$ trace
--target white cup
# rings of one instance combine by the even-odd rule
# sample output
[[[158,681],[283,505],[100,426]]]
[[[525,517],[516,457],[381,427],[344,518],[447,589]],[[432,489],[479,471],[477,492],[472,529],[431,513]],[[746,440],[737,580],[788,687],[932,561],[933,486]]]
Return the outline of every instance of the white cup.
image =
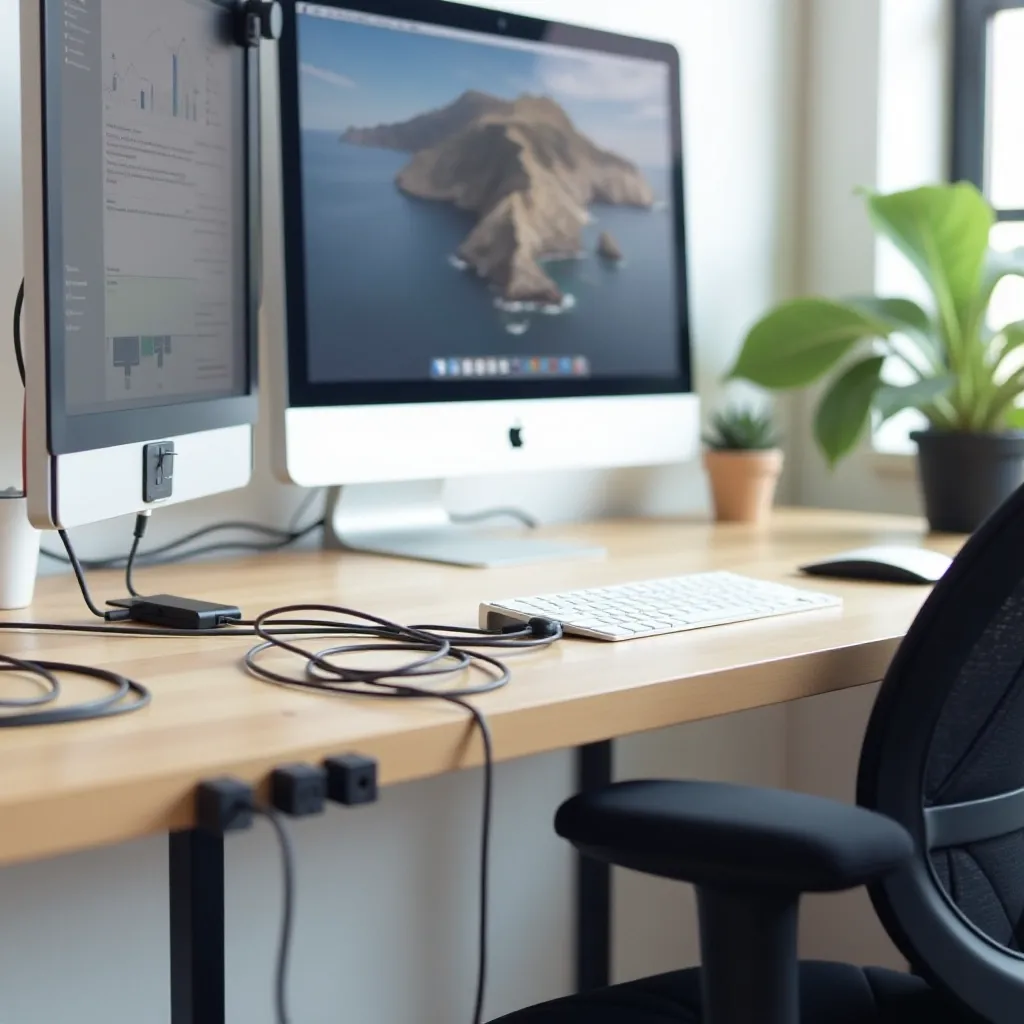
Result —
[[[0,491],[0,609],[9,610],[25,608],[32,603],[38,567],[40,546],[40,532],[31,525],[28,518],[26,498],[21,490],[11,489],[6,491]]]

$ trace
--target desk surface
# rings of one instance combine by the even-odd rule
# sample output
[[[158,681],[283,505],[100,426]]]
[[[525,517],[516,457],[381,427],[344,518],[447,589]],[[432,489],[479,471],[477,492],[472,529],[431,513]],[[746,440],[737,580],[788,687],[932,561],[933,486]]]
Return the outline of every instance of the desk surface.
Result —
[[[192,825],[192,792],[197,780],[228,772],[259,782],[278,764],[356,751],[379,758],[383,784],[424,777],[479,763],[481,751],[464,714],[443,704],[379,701],[290,691],[255,681],[239,665],[251,642],[244,638],[166,639],[0,633],[0,651],[105,666],[144,682],[155,694],[151,707],[120,719],[0,732],[0,864],[106,844]],[[803,584],[843,596],[843,608],[616,644],[571,639],[547,651],[514,656],[512,684],[479,700],[493,727],[497,758],[505,760],[877,681],[928,591],[924,588],[814,579]],[[265,556],[233,562],[142,570],[137,581],[149,590],[238,603],[247,616],[289,602],[338,602],[407,622],[426,621],[474,624],[479,600],[725,568],[762,578],[798,582],[797,563],[871,542],[924,543],[952,553],[961,542],[955,537],[925,539],[923,525],[911,518],[781,509],[768,529],[675,521],[614,522],[547,530],[546,534],[605,544],[607,560],[566,562],[482,571],[327,552]],[[35,606],[27,613],[3,613],[7,620],[88,622],[70,577],[42,580]],[[90,579],[97,598],[121,596],[120,577],[99,572]]]

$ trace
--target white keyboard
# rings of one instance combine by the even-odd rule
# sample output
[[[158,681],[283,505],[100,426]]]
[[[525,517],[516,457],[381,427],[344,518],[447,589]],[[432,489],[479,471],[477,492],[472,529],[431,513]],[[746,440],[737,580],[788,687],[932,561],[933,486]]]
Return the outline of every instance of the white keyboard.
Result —
[[[538,616],[561,622],[565,633],[609,641],[625,640],[806,611],[841,607],[840,597],[726,572],[708,572],[588,589],[487,602],[480,606],[480,623],[483,628],[498,628]]]

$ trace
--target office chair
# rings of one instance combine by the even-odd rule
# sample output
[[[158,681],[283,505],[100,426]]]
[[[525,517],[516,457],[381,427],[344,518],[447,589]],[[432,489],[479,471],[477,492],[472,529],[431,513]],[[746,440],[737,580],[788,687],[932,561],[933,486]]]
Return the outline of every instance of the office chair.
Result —
[[[1020,1024],[1024,1015],[1024,487],[976,531],[927,599],[892,661],[872,712],[861,754],[856,807],[794,793],[703,782],[639,781],[621,783],[570,799],[557,813],[556,830],[586,856],[653,875],[694,883],[697,890],[703,966],[562,999],[503,1017],[500,1024],[962,1024]],[[796,960],[797,908],[801,893],[850,889],[867,883],[877,914],[912,969],[911,974]]]

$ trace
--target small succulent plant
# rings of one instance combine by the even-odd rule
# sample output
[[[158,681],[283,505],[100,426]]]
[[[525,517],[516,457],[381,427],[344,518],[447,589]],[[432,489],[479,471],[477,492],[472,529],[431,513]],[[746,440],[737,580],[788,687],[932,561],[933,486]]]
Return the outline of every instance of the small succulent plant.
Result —
[[[775,449],[779,444],[779,436],[771,413],[767,410],[761,411],[751,408],[736,406],[731,406],[718,413],[713,417],[710,430],[704,437],[705,445],[714,450],[727,451]]]

